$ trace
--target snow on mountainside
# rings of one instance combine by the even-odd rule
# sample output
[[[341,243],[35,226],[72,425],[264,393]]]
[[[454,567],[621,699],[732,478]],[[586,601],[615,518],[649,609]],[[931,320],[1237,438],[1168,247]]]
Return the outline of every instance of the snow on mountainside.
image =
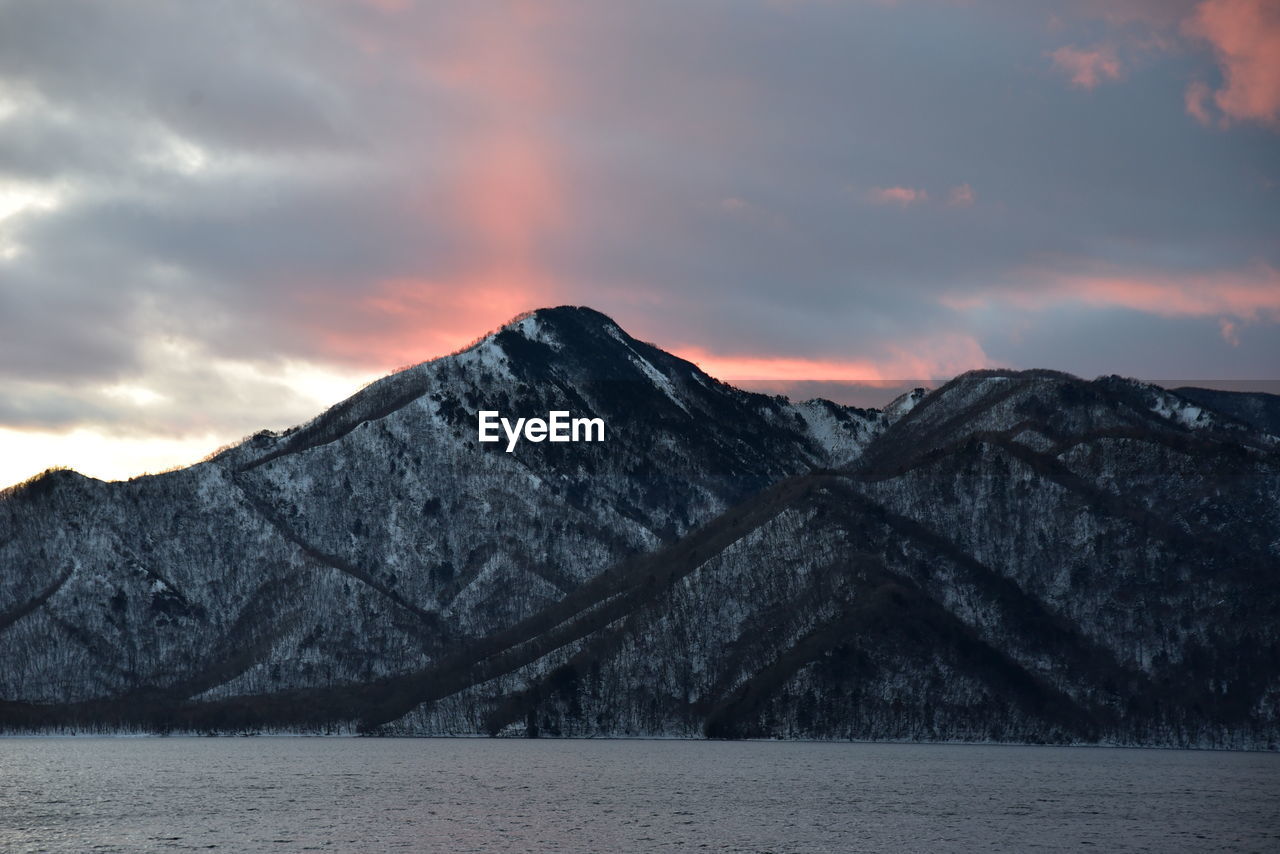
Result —
[[[591,309],[561,307],[528,314],[460,353],[392,374],[292,431],[259,434],[205,464],[112,485],[57,471],[0,499],[0,725],[214,729],[352,726],[375,732],[863,737],[1094,741],[1268,747],[1280,734],[1280,456],[1273,436],[1231,408],[1113,376],[1089,382],[1051,371],[973,371],[933,391],[915,390],[880,412],[745,393],[628,334]],[[606,421],[605,443],[477,443],[478,409],[531,417],[557,408]]]

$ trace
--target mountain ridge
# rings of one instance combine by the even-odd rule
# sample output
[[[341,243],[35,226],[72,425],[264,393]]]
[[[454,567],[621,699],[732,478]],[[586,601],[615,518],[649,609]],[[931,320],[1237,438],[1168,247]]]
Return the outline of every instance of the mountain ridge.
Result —
[[[1272,747],[1278,738],[1280,462],[1276,437],[1225,408],[1116,376],[1087,381],[1054,371],[973,371],[928,392],[917,389],[880,411],[745,393],[634,337],[594,310],[560,306],[523,315],[461,351],[388,376],[295,429],[256,435],[192,468],[112,485],[61,472],[5,493],[0,511],[0,726],[209,730],[350,727],[373,733],[975,739]],[[560,408],[605,416],[612,440],[603,446],[523,444],[512,454],[475,443],[474,411],[485,407],[529,414]]]

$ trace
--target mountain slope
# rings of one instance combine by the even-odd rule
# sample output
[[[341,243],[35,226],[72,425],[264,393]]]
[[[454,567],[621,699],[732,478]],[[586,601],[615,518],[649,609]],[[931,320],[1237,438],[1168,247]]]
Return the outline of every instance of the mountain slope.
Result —
[[[109,485],[60,471],[14,491],[0,503],[0,612],[10,624],[0,635],[0,699],[54,704],[164,690],[175,696],[250,694],[383,677],[428,663],[450,649],[537,612],[626,555],[651,551],[780,477],[843,461],[881,427],[880,414],[816,402],[800,405],[727,387],[689,364],[629,337],[609,319],[588,309],[561,307],[523,317],[460,353],[388,376],[299,428],[278,435],[263,432],[208,462],[168,474]],[[478,444],[475,431],[479,408],[532,417],[558,408],[606,421],[606,442],[591,444]]]
[[[1275,745],[1280,714],[1280,558],[1276,536],[1280,461],[1267,437],[1243,435],[1213,417],[1175,417],[1186,406],[1157,388],[1109,378],[1091,384],[1049,372],[967,375],[938,390],[876,440],[848,471],[790,481],[791,499],[768,490],[707,528],[736,529],[732,545],[697,563],[669,554],[664,585],[645,602],[594,633],[459,694],[429,701],[392,724],[393,731],[515,731],[581,735],[619,732],[803,737],[1012,739],[1251,747]]]

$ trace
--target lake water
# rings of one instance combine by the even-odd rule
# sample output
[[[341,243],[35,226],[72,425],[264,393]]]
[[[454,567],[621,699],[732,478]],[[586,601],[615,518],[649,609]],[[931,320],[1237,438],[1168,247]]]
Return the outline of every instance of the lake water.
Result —
[[[1280,847],[1280,755],[1087,748],[688,741],[286,738],[76,738],[0,738],[0,849],[7,852],[166,851],[514,851],[625,852],[682,850],[769,852],[903,851],[1279,851]]]

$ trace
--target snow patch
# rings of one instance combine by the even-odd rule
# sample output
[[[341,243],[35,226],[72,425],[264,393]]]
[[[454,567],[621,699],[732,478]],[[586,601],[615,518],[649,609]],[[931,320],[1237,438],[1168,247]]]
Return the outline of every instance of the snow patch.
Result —
[[[560,341],[554,335],[551,327],[542,322],[540,318],[535,315],[530,315],[521,319],[510,327],[514,331],[516,331],[528,340],[540,342],[554,349],[561,349]]]
[[[669,399],[688,414],[689,410],[680,399],[675,388],[670,379],[636,351],[631,346],[622,336],[619,330],[615,326],[609,325],[605,327],[608,334],[629,350],[629,360],[639,368],[654,385],[664,392]]]
[[[1200,407],[1167,393],[1158,392],[1150,409],[1157,414],[1174,421],[1190,429],[1204,428],[1212,425],[1212,417]]]
[[[883,412],[884,416],[889,423],[899,420],[910,412],[923,400],[928,392],[922,388],[917,388],[896,398],[886,406]]]
[[[470,349],[457,354],[452,358],[460,365],[490,372],[505,379],[513,379],[514,375],[510,372],[508,357],[499,343],[491,337]]]
[[[810,436],[826,455],[826,463],[830,465],[843,465],[851,462],[859,456],[871,437],[868,425],[847,412],[842,420],[829,406],[818,400],[810,400],[794,405],[794,410],[803,418]]]

